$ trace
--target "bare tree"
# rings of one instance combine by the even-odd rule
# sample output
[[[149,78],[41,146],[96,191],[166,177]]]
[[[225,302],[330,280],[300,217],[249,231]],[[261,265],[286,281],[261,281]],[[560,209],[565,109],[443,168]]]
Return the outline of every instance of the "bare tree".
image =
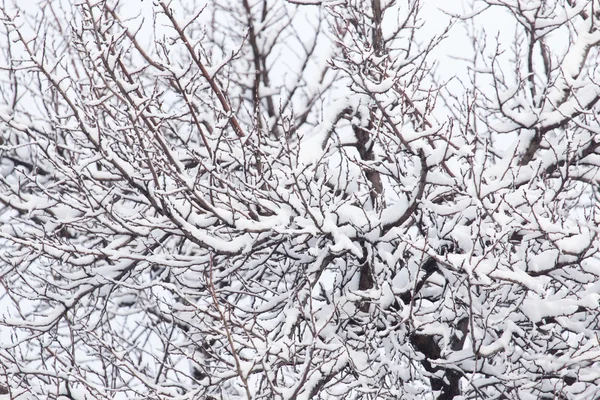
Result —
[[[420,0],[244,0],[124,2],[109,0],[3,2],[0,7],[2,26],[0,78],[0,309],[0,394],[17,399],[462,399],[597,398],[600,394],[599,310],[600,286],[598,103],[600,96],[598,58],[600,3],[596,0],[474,0],[460,13],[450,12],[445,26],[429,16]],[[450,45],[465,71],[444,82],[440,49]],[[506,31],[498,34],[487,25],[495,17],[506,21]],[[445,40],[455,31],[468,32],[468,41]]]

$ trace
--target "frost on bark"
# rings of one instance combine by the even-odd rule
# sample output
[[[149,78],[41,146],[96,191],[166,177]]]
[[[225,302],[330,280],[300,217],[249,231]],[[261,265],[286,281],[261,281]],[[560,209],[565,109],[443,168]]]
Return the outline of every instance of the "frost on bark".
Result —
[[[598,312],[600,298],[598,125],[600,6],[597,0],[479,0],[447,9],[446,17],[420,0],[318,0],[40,1],[10,3],[0,2],[0,335],[0,397],[36,399],[492,399],[599,398],[600,381]],[[454,78],[442,73],[459,64]]]

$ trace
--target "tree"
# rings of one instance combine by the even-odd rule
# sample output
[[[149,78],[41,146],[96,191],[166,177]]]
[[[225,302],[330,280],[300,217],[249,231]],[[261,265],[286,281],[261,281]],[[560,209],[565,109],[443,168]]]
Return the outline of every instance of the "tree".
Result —
[[[1,79],[0,277],[2,300],[0,365],[2,392],[11,398],[52,399],[397,399],[492,399],[597,398],[600,391],[599,315],[600,285],[599,221],[598,58],[600,3],[596,0],[475,0],[431,35],[428,26],[437,23],[418,0],[320,0],[162,1],[134,3],[108,0],[38,1],[26,5],[1,3],[3,33]],[[455,79],[444,80],[440,70],[455,62],[462,67]],[[439,62],[444,46],[455,46],[454,60]],[[507,21],[500,34],[490,28],[490,17]],[[454,41],[466,31],[470,41]]]

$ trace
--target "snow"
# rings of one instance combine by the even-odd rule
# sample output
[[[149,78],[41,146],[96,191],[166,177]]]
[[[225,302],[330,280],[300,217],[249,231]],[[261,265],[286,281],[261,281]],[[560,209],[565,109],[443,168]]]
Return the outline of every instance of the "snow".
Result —
[[[125,93],[128,93],[136,91],[141,88],[140,87],[140,83],[136,82],[131,83],[122,79],[118,79],[117,82],[122,89]]]
[[[544,111],[549,112],[554,108],[562,106],[566,98],[567,94],[576,83],[575,81],[581,73],[583,67],[591,47],[600,43],[600,32],[596,31],[591,32],[589,24],[592,20],[582,20],[577,28],[577,38],[571,45],[561,64],[561,69],[562,75],[549,92],[546,101],[546,106]],[[567,113],[562,116],[567,116],[572,114]],[[569,107],[574,109],[574,104]]]
[[[506,281],[515,283],[520,285],[534,292],[539,294],[543,294],[545,290],[545,286],[543,281],[539,281],[524,271],[518,269],[512,270],[514,271],[497,269],[487,275],[491,277],[497,279],[501,281]]]
[[[393,77],[388,77],[377,84],[367,79],[364,82],[365,88],[368,92],[373,93],[384,93],[391,89],[395,83],[396,79]]]
[[[346,108],[351,104],[349,99],[342,99],[327,110],[327,114],[321,123],[309,132],[301,134],[300,149],[298,160],[299,164],[308,166],[314,164],[323,157],[324,151],[327,143],[331,135],[337,121]]]
[[[590,245],[592,240],[591,232],[587,231],[586,232],[568,237],[563,238],[556,241],[556,246],[563,252],[569,254],[577,254],[581,253],[587,249]]]
[[[34,58],[57,71],[51,79],[61,84],[68,99],[46,95],[52,81],[36,88],[35,69],[15,70],[19,101],[1,109],[0,246],[0,336],[9,337],[0,356],[16,364],[6,377],[14,385],[28,370],[36,392],[63,395],[52,379],[38,379],[37,373],[79,380],[72,396],[86,397],[84,382],[106,397],[183,396],[244,398],[246,383],[253,397],[309,398],[321,379],[332,374],[330,382],[311,397],[354,398],[367,396],[414,399],[437,397],[413,338],[428,334],[440,346],[442,355],[429,363],[464,371],[461,397],[493,396],[509,382],[517,398],[538,397],[543,390],[568,398],[593,398],[598,384],[562,385],[559,374],[594,379],[598,354],[594,320],[600,301],[596,154],[580,159],[599,134],[592,125],[599,91],[593,61],[599,36],[580,13],[583,5],[537,8],[542,2],[529,2],[524,9],[474,10],[464,32],[474,35],[473,50],[446,42],[431,54],[420,53],[443,24],[412,17],[404,2],[381,1],[391,9],[385,15],[386,55],[375,57],[369,37],[359,31],[371,16],[343,2],[302,0],[271,3],[252,8],[260,51],[275,46],[266,59],[270,81],[261,83],[258,96],[274,100],[275,114],[261,105],[260,126],[251,90],[253,57],[244,29],[231,30],[249,17],[219,1],[206,3],[207,11],[185,31],[207,66],[248,135],[237,141],[227,116],[169,27],[169,20],[150,6],[116,24],[94,8],[103,35],[97,35],[75,7],[69,38],[55,31],[55,22],[43,25],[43,36],[59,46]],[[545,74],[537,42],[533,58],[537,94],[532,94],[522,44],[545,35],[552,69]],[[357,126],[371,129],[372,159],[362,160],[353,129]],[[135,83],[102,75],[102,55],[113,69],[119,59],[132,73]],[[530,163],[521,166],[522,155],[538,132],[545,136]],[[530,38],[517,30],[511,11],[523,13],[522,22],[538,28]],[[434,124],[425,130],[406,103],[408,98]],[[144,44],[154,64],[149,64],[130,41],[136,34]],[[109,93],[120,85],[138,113]],[[450,82],[436,81],[422,66],[436,67],[440,75],[457,76]],[[190,21],[181,2],[169,3],[178,20]],[[189,109],[198,114],[210,151],[205,148]],[[0,83],[8,103],[13,93],[10,73]],[[419,150],[425,154],[427,173],[422,192]],[[374,190],[366,171],[381,178],[382,192]],[[205,371],[208,376],[193,380],[190,365]],[[371,270],[373,285],[362,277],[365,261]],[[460,351],[452,349],[455,336],[466,340]],[[34,39],[31,49],[50,49]],[[391,38],[398,26],[411,28]],[[466,337],[458,324],[468,320]],[[569,49],[556,45],[573,39]],[[102,382],[104,371],[115,383]],[[304,59],[314,43],[316,54]],[[449,48],[454,59],[442,61]],[[187,90],[179,94],[174,79]],[[80,368],[61,369],[75,361]],[[446,367],[436,374],[447,380]]]
[[[550,249],[539,253],[532,256],[528,265],[531,270],[537,272],[548,270],[552,270],[558,261],[559,253],[559,249]]]
[[[519,88],[515,87],[500,95],[499,96],[499,100],[501,105],[502,113],[511,120],[518,124],[522,127],[529,128],[533,127],[539,119],[538,115],[535,111],[530,109],[530,106],[526,103],[528,102],[517,95]],[[521,110],[517,111],[519,107],[524,107],[526,111]]]
[[[572,98],[561,103],[557,108],[552,111],[545,112],[540,115],[540,127],[548,127],[557,125],[577,114],[587,109],[589,105],[593,104],[598,97],[600,97],[600,86],[593,85],[589,85],[584,88],[577,91]]]
[[[471,231],[470,227],[464,226],[457,226],[450,232],[451,236],[456,242],[463,251],[467,253],[471,252],[473,249],[473,240]]]
[[[596,294],[590,294],[582,299],[577,300],[568,298],[562,299],[555,299],[549,298],[543,299],[537,298],[525,299],[521,307],[524,314],[533,322],[538,322],[547,317],[556,317],[566,315],[572,315],[578,310],[580,306],[584,307],[588,307],[592,309],[597,309],[600,305],[598,301],[600,299],[600,295]]]

